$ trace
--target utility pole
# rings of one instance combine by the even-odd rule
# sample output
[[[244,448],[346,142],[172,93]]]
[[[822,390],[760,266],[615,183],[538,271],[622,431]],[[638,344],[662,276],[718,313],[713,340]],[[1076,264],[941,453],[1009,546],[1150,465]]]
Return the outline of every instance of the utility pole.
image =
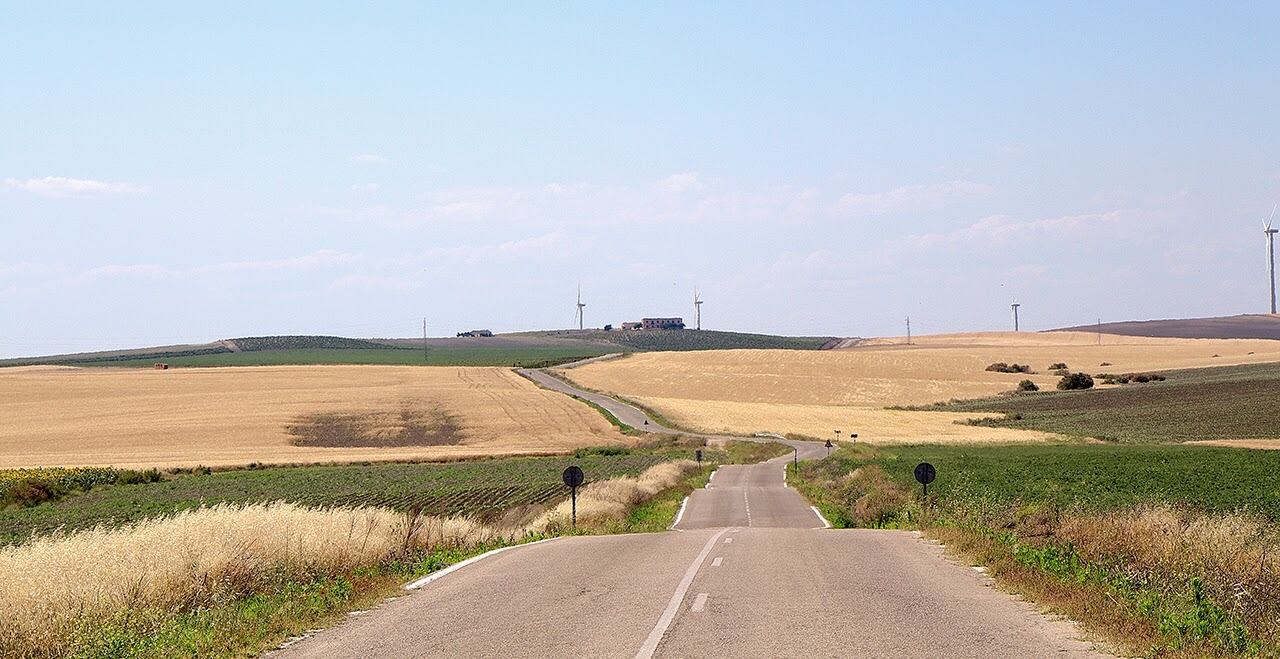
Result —
[[[1097,342],[1099,346],[1102,344],[1102,325],[1101,318],[1098,318],[1097,327]]]
[[[907,344],[911,346],[912,342],[911,321],[909,315],[906,318]]]
[[[424,359],[424,363],[428,361],[428,351],[427,324],[427,320],[424,316],[423,321],[423,337]]]

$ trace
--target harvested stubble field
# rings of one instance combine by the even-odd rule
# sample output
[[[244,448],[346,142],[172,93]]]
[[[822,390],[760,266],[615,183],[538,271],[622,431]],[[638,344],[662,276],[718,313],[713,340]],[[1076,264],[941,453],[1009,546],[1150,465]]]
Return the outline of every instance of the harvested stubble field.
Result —
[[[929,441],[956,442],[1000,442],[1041,441],[1051,435],[1008,428],[963,427],[954,423],[974,415],[937,412],[900,412],[883,408],[989,396],[1014,389],[1021,379],[1030,379],[1043,388],[1052,389],[1059,377],[1048,372],[1050,363],[1065,362],[1073,371],[1117,373],[1280,361],[1280,341],[1172,339],[1109,336],[1075,332],[993,333],[918,337],[912,346],[896,339],[868,340],[854,348],[822,351],[739,350],[686,353],[643,353],[560,371],[564,376],[588,388],[622,395],[656,410],[678,425],[705,431],[741,433],[768,431],[827,437],[837,428],[860,433],[860,442],[889,443]],[[988,372],[984,369],[995,361],[1031,364],[1035,375]]]
[[[577,447],[632,443],[597,412],[578,401],[539,388],[506,369],[468,367],[302,366],[153,370],[23,367],[0,370],[0,467],[107,465],[130,467],[311,463],[375,460],[440,459],[563,452]]]

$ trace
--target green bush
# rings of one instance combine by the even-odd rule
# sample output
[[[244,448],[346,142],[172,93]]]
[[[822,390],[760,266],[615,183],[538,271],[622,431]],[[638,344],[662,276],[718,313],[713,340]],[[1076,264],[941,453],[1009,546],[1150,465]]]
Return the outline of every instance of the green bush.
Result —
[[[1071,373],[1062,377],[1056,387],[1060,390],[1086,390],[1094,387],[1094,380],[1089,374],[1083,373]]]
[[[985,370],[989,372],[1012,373],[1019,373],[1030,374],[1032,371],[1029,365],[1023,365],[1015,363],[1011,364],[1007,364],[1002,362],[998,362],[988,365]]]
[[[1030,380],[1022,380],[1017,387],[1017,391],[1022,392],[1032,392],[1039,391],[1039,386]]]
[[[1067,364],[1062,362],[1057,362],[1049,366],[1049,370],[1053,371],[1054,370],[1064,370],[1069,368]]]

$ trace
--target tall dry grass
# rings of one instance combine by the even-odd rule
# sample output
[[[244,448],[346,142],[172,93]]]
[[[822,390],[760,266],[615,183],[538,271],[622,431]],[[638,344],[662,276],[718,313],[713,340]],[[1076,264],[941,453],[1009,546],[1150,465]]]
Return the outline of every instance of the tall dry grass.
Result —
[[[500,540],[516,540],[530,533],[554,532],[568,525],[569,503],[558,506],[523,528],[494,528],[463,518],[425,517],[378,508],[315,509],[279,502],[243,506],[219,505],[114,528],[100,528],[44,538],[0,551],[0,657],[59,657],[73,654],[78,637],[98,626],[139,610],[162,618],[223,603],[290,581],[351,574],[354,570],[440,548],[469,548]],[[598,522],[625,517],[631,507],[676,484],[698,465],[688,460],[656,465],[637,477],[617,478],[587,485],[579,497],[579,519]]]
[[[694,460],[678,460],[655,465],[636,477],[620,477],[589,484],[581,490],[577,502],[577,515],[579,523],[591,525],[623,518],[635,506],[651,498],[660,491],[676,486],[688,475],[700,467]],[[569,527],[571,515],[571,502],[565,501],[533,520],[526,529],[532,532],[539,533],[555,531]]]
[[[1243,513],[1209,515],[1163,504],[1143,506],[1096,515],[1063,515],[1055,531],[1056,539],[1072,544],[1084,559],[1116,564],[1141,582],[1167,590],[1183,590],[1190,579],[1198,578],[1212,600],[1240,617],[1256,635],[1280,639],[1280,528],[1264,517]]]

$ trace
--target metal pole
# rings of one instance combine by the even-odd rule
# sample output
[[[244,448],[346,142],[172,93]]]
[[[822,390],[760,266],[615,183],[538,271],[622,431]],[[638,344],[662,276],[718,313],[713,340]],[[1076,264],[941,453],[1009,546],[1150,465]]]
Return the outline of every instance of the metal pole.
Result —
[[[576,528],[576,487],[571,488],[571,494],[572,524],[573,528]]]
[[[1276,292],[1275,271],[1274,241],[1275,231],[1270,229],[1267,233],[1268,243],[1269,268],[1270,284],[1270,314],[1277,314]]]
[[[798,447],[793,447],[794,454],[793,457],[793,466],[798,467]]]

